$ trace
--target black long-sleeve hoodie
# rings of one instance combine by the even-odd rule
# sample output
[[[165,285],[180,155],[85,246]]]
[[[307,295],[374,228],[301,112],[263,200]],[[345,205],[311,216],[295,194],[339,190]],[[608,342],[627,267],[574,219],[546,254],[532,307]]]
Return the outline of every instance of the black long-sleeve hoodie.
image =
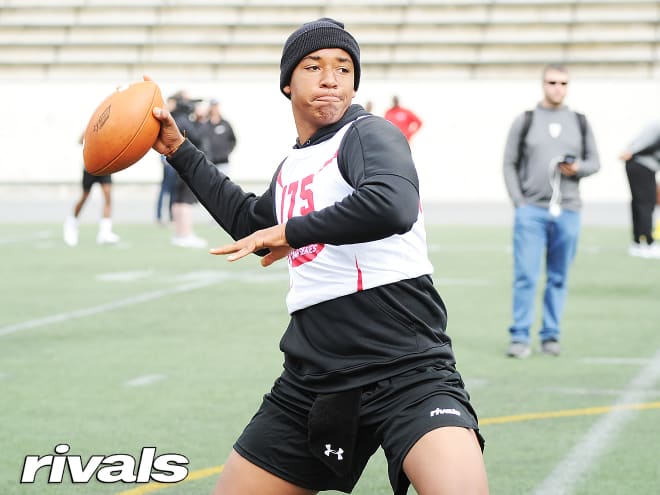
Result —
[[[430,274],[334,298],[294,312],[279,345],[285,356],[283,378],[295,381],[300,386],[318,392],[335,392],[365,385],[411,369],[430,365],[453,368],[454,360],[450,340],[446,333],[446,311],[443,301],[435,289]],[[338,164],[343,177],[354,188],[354,192],[332,206],[287,220],[286,237],[290,245],[295,248],[317,243],[340,245],[372,241],[407,232],[415,222],[419,213],[418,179],[408,144],[400,132],[385,120],[377,117],[355,119],[370,115],[358,105],[352,105],[340,121],[317,131],[311,139],[297,147],[313,146],[328,139],[349,122],[354,123],[344,136],[338,152]],[[269,188],[260,196],[245,192],[215,167],[190,142],[186,142],[168,159],[219,225],[236,240],[277,223],[274,196],[278,167]]]

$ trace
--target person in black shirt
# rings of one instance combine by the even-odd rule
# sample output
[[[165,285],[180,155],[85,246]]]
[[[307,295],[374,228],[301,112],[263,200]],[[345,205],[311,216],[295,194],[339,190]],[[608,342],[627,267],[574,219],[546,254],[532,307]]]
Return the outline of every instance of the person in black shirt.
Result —
[[[218,169],[180,133],[168,111],[156,108],[153,113],[162,123],[154,148],[168,159],[221,227],[231,235],[235,242],[210,250],[234,262],[252,253],[259,255],[263,267],[285,258],[289,266],[290,288],[286,300],[291,319],[279,345],[284,355],[284,370],[233,447],[215,488],[214,495],[253,494],[306,495],[325,490],[352,491],[371,455],[381,446],[387,458],[390,483],[396,495],[406,494],[411,483],[420,495],[438,494],[477,495],[489,493],[476,414],[456,366],[450,339],[446,332],[446,308],[431,279],[433,268],[428,258],[417,174],[406,139],[392,124],[352,103],[360,82],[360,49],[355,39],[335,20],[324,18],[303,25],[285,41],[280,66],[280,90],[291,102],[297,134],[296,145],[276,169],[271,184],[261,196],[245,192]]]
[[[172,208],[174,224],[174,234],[171,239],[171,244],[178,247],[193,248],[204,248],[208,245],[206,240],[197,236],[194,231],[193,209],[198,201],[192,190],[181,177],[177,175],[174,185]],[[184,91],[180,91],[167,101],[171,106],[171,114],[178,127],[195,146],[201,146],[202,138],[199,128],[191,117],[195,114],[195,102]]]
[[[646,124],[618,157],[624,162],[631,194],[632,243],[628,250],[629,255],[645,258],[660,258],[660,243],[653,229],[653,214],[659,199],[656,177],[657,172],[660,171],[660,118]]]
[[[203,139],[207,150],[206,154],[207,158],[211,161],[226,175],[230,175],[229,168],[229,158],[237,143],[236,135],[232,126],[228,120],[224,118],[220,110],[220,104],[217,100],[213,99],[209,102],[208,117],[203,126],[203,131],[204,135]]]

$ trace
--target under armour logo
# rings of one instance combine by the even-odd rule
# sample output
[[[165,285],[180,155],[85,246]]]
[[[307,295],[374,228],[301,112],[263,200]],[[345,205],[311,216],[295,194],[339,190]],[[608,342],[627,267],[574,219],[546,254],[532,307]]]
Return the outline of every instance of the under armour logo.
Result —
[[[342,455],[344,452],[342,448],[340,448],[336,451],[331,449],[331,444],[327,444],[325,445],[326,449],[324,453],[324,454],[329,457],[331,453],[337,455],[337,459],[339,460],[343,460],[343,456]]]

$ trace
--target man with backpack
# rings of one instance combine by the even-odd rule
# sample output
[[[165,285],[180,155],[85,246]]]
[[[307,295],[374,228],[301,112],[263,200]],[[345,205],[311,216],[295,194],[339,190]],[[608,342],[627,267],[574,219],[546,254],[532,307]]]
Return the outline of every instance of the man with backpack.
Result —
[[[526,358],[531,354],[530,328],[534,321],[534,307],[537,285],[544,256],[547,276],[543,300],[543,317],[539,335],[541,353],[557,356],[560,352],[560,323],[566,299],[568,271],[576,252],[580,230],[580,211],[582,206],[579,189],[580,180],[597,172],[600,167],[598,152],[592,130],[585,117],[569,109],[564,103],[569,82],[567,69],[561,65],[549,65],[543,69],[543,98],[534,110],[524,112],[515,119],[507,137],[503,165],[504,180],[515,209],[513,236],[514,272],[512,307],[513,322],[509,329],[511,341],[506,355],[516,358]]]

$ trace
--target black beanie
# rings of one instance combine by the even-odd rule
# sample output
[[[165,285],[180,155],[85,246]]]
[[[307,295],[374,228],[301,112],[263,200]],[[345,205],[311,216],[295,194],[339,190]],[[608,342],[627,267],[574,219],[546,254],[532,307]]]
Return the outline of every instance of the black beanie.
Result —
[[[344,24],[331,18],[321,18],[317,20],[303,24],[300,28],[290,35],[284,45],[280,65],[280,89],[290,100],[290,96],[283,92],[283,88],[290,83],[292,72],[303,57],[317,50],[328,48],[339,48],[344,50],[351,56],[354,66],[354,90],[358,89],[360,78],[360,50],[357,42],[350,33],[344,30]]]

